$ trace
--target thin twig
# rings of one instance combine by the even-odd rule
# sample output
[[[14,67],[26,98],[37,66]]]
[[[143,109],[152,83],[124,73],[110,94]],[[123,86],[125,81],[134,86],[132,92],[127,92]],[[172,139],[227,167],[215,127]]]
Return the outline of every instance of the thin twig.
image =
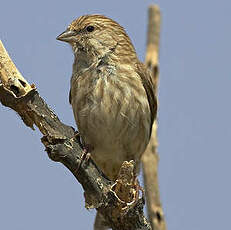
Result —
[[[149,219],[151,226],[153,230],[166,230],[166,225],[163,211],[162,206],[160,200],[159,188],[158,177],[158,165],[159,157],[157,151],[158,144],[157,133],[157,122],[155,121],[153,125],[152,131],[152,135],[148,146],[142,158],[145,190],[147,202],[147,207]],[[148,31],[147,38],[147,46],[145,63],[152,73],[156,92],[156,94],[158,89],[159,69],[159,64],[158,60],[159,56],[159,45],[161,17],[159,8],[156,4],[149,7]]]

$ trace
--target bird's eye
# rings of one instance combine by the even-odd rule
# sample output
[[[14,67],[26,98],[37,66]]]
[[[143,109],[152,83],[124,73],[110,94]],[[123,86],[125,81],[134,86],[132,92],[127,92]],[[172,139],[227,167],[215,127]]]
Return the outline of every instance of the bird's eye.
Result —
[[[86,29],[88,32],[93,32],[95,28],[93,27],[95,26],[87,26]]]

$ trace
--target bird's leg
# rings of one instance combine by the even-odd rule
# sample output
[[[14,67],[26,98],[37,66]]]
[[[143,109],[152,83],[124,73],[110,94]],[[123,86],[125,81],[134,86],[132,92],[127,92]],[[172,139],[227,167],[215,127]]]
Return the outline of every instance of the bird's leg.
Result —
[[[89,160],[91,156],[90,152],[89,151],[88,153],[86,148],[83,148],[83,153],[80,157],[80,161],[76,170],[75,170],[77,174],[79,170],[79,169],[83,163],[84,162],[88,162],[88,160]]]
[[[79,164],[76,170],[77,174],[79,169],[85,160],[85,162],[89,162],[87,161],[89,160],[91,155],[90,152],[91,151],[94,149],[90,146],[92,145],[86,144],[87,145],[82,144],[81,139],[80,133],[77,131],[75,131],[74,135],[74,139],[76,139],[80,145],[83,150],[83,154],[81,155]]]
[[[90,152],[94,149],[90,146],[92,145],[86,144],[88,145],[84,145],[83,148],[83,153],[80,160],[81,160],[80,165],[85,161],[85,162],[89,162],[87,161],[89,160],[91,156]]]
[[[91,156],[90,152],[94,151],[93,150],[93,148],[90,144],[86,144],[81,148],[83,148],[83,152],[84,152],[82,156],[81,157],[81,164],[83,161],[88,162],[88,160],[89,160]]]
[[[81,137],[79,132],[77,131],[72,127],[72,128],[74,132],[74,134],[72,138],[73,140],[78,142],[80,145],[82,149],[83,147],[81,141]]]
[[[93,147],[89,144],[85,144],[85,145],[82,143],[80,133],[78,131],[74,131],[74,137],[72,138],[76,139],[85,153],[90,153],[93,149]]]
[[[81,160],[80,164],[81,166],[81,164],[84,160],[87,161],[88,161],[90,157],[90,153],[93,149],[91,145],[89,144],[84,145],[81,141],[81,137],[79,132],[77,130],[76,132],[75,130],[74,137],[78,142],[83,150],[83,153],[80,160]]]
[[[89,152],[93,151],[93,148],[90,144],[86,144],[82,146],[84,152],[87,153],[91,153]]]

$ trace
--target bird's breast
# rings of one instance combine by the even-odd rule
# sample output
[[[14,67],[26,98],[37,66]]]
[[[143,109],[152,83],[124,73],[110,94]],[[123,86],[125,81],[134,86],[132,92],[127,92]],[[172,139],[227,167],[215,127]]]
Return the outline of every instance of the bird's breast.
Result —
[[[92,146],[93,149],[92,154],[94,160],[103,168],[106,175],[111,173],[105,172],[107,167],[113,167],[109,164],[117,165],[115,170],[118,174],[118,167],[126,160],[134,160],[139,159],[147,144],[149,138],[150,122],[150,111],[146,94],[144,89],[140,80],[134,71],[126,72],[114,72],[110,68],[105,71],[102,69],[90,72],[86,72],[72,80],[71,90],[72,92],[72,106],[77,125],[85,144]]]

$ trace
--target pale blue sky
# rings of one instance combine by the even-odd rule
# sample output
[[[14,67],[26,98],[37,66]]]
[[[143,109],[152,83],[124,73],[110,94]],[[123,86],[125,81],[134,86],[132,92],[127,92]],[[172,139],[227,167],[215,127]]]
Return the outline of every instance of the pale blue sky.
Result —
[[[230,105],[230,92],[231,78],[230,74],[231,10],[231,2],[227,0],[196,0],[192,1],[177,0],[173,1],[155,1],[160,5],[163,16],[160,56],[160,71],[159,150],[160,156],[159,175],[161,196],[169,230],[206,230],[230,229],[231,186],[229,179],[231,172],[230,164],[231,160],[230,147],[231,134],[230,125],[231,110]],[[56,36],[65,30],[66,26],[75,18],[81,15],[91,13],[101,13],[112,18],[125,27],[135,46],[141,60],[144,60],[146,39],[147,7],[154,1],[105,1],[76,1],[72,0],[60,1],[31,1],[22,0],[18,1],[5,1],[1,2],[0,27],[0,37],[19,69],[30,83],[35,83],[42,96],[65,124],[75,125],[68,99],[69,83],[73,58],[70,47],[63,43],[56,41]],[[1,145],[0,176],[0,229],[8,230],[73,229],[91,230],[95,211],[87,211],[84,207],[83,191],[70,172],[61,164],[50,161],[40,141],[41,136],[37,129],[35,132],[26,127],[15,113],[7,108],[0,106],[0,141]]]

